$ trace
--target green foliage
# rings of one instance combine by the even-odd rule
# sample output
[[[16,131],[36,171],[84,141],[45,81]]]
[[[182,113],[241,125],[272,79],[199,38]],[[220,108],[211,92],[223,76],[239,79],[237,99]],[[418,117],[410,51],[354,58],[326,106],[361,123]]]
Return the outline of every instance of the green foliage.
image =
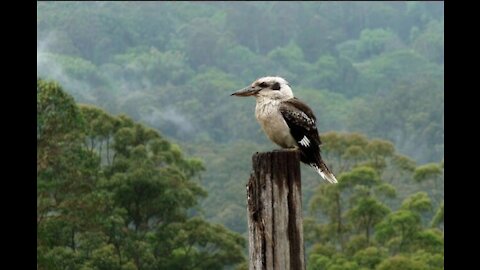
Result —
[[[376,269],[381,270],[416,270],[427,269],[427,265],[423,263],[413,261],[408,258],[404,257],[405,256],[397,255],[399,256],[392,257],[380,263]]]
[[[438,226],[442,223],[443,223],[444,219],[444,203],[443,200],[436,212],[434,217],[431,222],[431,226],[433,227]]]
[[[37,253],[37,262],[41,268],[50,269],[80,269],[77,264],[79,260],[78,256],[71,248],[65,247],[55,247],[51,249],[46,251],[36,249],[43,254],[39,258]]]
[[[206,192],[195,179],[204,168],[200,160],[185,158],[178,146],[163,139],[159,133],[124,116],[115,117],[98,108],[87,105],[77,106],[72,98],[62,90],[58,84],[38,79],[37,86],[38,143],[37,148],[39,157],[37,167],[37,262],[40,269],[218,269],[244,262],[243,249],[246,241],[239,235],[230,231],[221,225],[211,224],[199,217],[193,217],[187,212],[197,207],[199,198],[206,196]]]
[[[280,67],[279,70],[284,76],[289,77],[289,80],[295,81],[300,79],[296,73],[291,72],[292,70],[301,71],[300,73],[311,71],[312,67],[304,63],[305,61],[303,51],[296,43],[290,42],[289,44],[283,47],[278,47],[272,50],[267,54],[267,58],[274,63]]]
[[[375,199],[370,197],[359,199],[354,203],[357,204],[346,213],[348,217],[355,222],[355,227],[357,227],[359,231],[365,231],[366,233],[367,241],[368,243],[372,227],[383,219],[390,211],[390,209]]]
[[[63,150],[71,143],[77,142],[81,137],[78,132],[84,123],[71,96],[65,93],[58,83],[40,80],[37,80],[37,173],[48,165],[53,154]]]
[[[345,42],[338,45],[338,49],[340,53],[348,57],[353,60],[360,61],[374,57],[379,55],[385,52],[391,51],[402,47],[401,40],[390,30],[378,28],[379,29],[365,29],[361,31],[359,39],[354,41],[350,40]]]
[[[443,233],[437,229],[430,229],[422,225],[421,214],[427,211],[431,211],[431,203],[427,194],[423,192],[412,195],[405,199],[402,204],[401,209],[388,215],[385,220],[378,224],[376,228],[376,239],[381,242],[386,244],[392,252],[412,252],[418,250],[424,250],[435,254],[443,251]]]
[[[240,133],[224,120],[233,118],[248,119],[251,111],[245,106],[234,105],[227,95],[262,75],[278,75],[286,77],[299,95],[302,87],[311,89],[316,96],[321,90],[338,95],[321,97],[329,102],[315,103],[313,109],[322,116],[322,130],[356,130],[371,136],[385,138],[395,143],[400,151],[422,162],[431,162],[443,158],[443,96],[443,34],[443,3],[391,3],[385,2],[344,4],[306,2],[297,4],[284,2],[248,3],[217,3],[189,2],[143,3],[139,5],[129,2],[93,3],[41,3],[37,9],[37,64],[40,75],[53,78],[68,86],[79,101],[93,103],[115,113],[122,112],[163,131],[165,135],[190,143],[199,141],[218,140],[218,129],[222,130],[222,142],[232,142],[239,139],[260,141],[250,134],[258,133],[258,126],[238,124],[244,128]],[[198,75],[215,70],[213,94],[197,90]],[[418,112],[406,104],[405,100],[422,102],[422,112]],[[217,96],[211,101],[219,114],[212,117],[212,107],[198,101]],[[412,97],[400,85],[409,82],[416,90]],[[182,121],[169,120],[165,114],[172,114]],[[341,110],[352,113],[344,117],[337,117]],[[435,84],[424,85],[424,81],[435,81]],[[322,103],[336,104],[328,108]],[[415,149],[419,145],[425,145],[424,149]],[[396,100],[404,106],[395,106]]]
[[[413,172],[415,169],[416,165],[415,161],[408,157],[400,154],[396,154],[398,155],[395,155],[393,161],[398,168],[402,170],[407,171]]]
[[[127,81],[140,81],[154,79],[149,83],[158,84],[165,84],[169,83],[174,84],[183,84],[184,80],[191,76],[192,72],[187,63],[187,58],[182,51],[170,51],[162,52],[152,46],[150,49],[145,49],[141,48],[129,50],[127,53],[115,56],[114,64],[118,65],[121,68],[113,76],[120,76]]]
[[[378,173],[374,169],[370,167],[366,167],[362,166],[363,167],[358,167],[354,168],[351,172],[345,173],[340,176],[341,180],[339,184],[340,188],[353,187],[359,185],[371,187],[379,183],[380,179]]]
[[[413,48],[428,59],[436,62],[440,64],[444,64],[444,20],[442,19],[441,21],[433,20],[429,21],[427,25],[425,30],[420,35],[418,30],[412,33],[413,44]]]
[[[76,106],[72,98],[63,92],[59,84],[41,80],[37,84],[37,187],[38,257],[39,269],[196,269],[247,268],[239,250],[245,244],[223,228],[195,219],[200,214],[245,236],[247,227],[244,203],[245,182],[251,167],[250,158],[253,152],[271,150],[274,146],[266,139],[252,115],[254,107],[251,99],[233,99],[228,95],[260,76],[279,75],[289,80],[296,96],[309,104],[317,116],[322,140],[322,156],[341,182],[338,186],[320,185],[318,175],[306,166],[302,168],[302,188],[304,204],[311,210],[305,217],[305,235],[310,269],[393,269],[404,262],[406,269],[443,269],[443,248],[444,64],[444,2],[298,2],[218,2],[143,2],[39,2],[37,6],[37,69],[40,76],[59,81],[82,105]],[[184,152],[200,158],[186,158]]]
[[[414,212],[421,213],[425,211],[430,211],[432,210],[432,206],[431,201],[426,192],[421,192],[412,195],[404,200],[401,206],[402,209],[409,210]]]
[[[336,255],[330,258],[322,255],[312,255],[309,260],[312,264],[307,265],[307,269],[318,270],[326,269],[331,270],[342,270],[340,269],[354,270],[358,269],[358,264],[354,261],[349,261],[344,257],[340,255]]]
[[[350,118],[352,128],[360,130],[371,130],[367,133],[395,142],[396,147],[404,152],[417,153],[422,152],[424,157],[416,161],[423,163],[429,160],[440,160],[443,156],[443,132],[443,105],[439,107],[433,104],[443,104],[443,84],[442,80],[433,80],[429,74],[413,83],[412,79],[406,79],[401,81],[390,87],[383,86],[373,87],[369,89],[390,89],[390,93],[387,97],[379,93],[368,102],[358,100],[353,107]],[[393,80],[397,80],[399,78],[393,70],[391,74],[396,78],[387,78],[380,80],[382,83]],[[432,71],[433,69],[425,67],[413,72],[412,75],[428,71]],[[426,138],[430,141],[426,144],[422,143]],[[407,68],[413,70],[419,66]],[[405,62],[414,65],[412,61]],[[438,157],[433,159],[434,155]]]
[[[368,247],[368,248],[358,251],[353,257],[354,259],[360,267],[364,267],[367,269],[375,269],[376,266],[387,257],[387,255],[383,250],[376,247]]]
[[[221,269],[223,265],[227,265],[233,262],[240,262],[244,260],[242,248],[245,244],[245,239],[236,234],[229,231],[220,225],[212,225],[199,218],[193,218],[184,223],[174,223],[164,226],[160,226],[156,233],[157,239],[163,239],[168,241],[154,243],[155,253],[160,254],[164,256],[156,267],[162,269]]]
[[[414,172],[418,169],[409,158],[398,154],[391,142],[374,139],[370,140],[358,134],[340,134],[331,132],[323,136],[329,160],[334,161],[339,155],[344,162],[350,158],[346,171],[338,176],[339,185],[320,185],[310,199],[310,216],[305,219],[304,228],[307,246],[311,246],[309,253],[309,269],[334,269],[339,266],[349,269],[396,269],[405,262],[405,267],[413,269],[437,269],[443,262],[443,232],[439,229],[430,227],[428,220],[434,205],[428,194],[422,191],[406,197],[401,203],[395,203],[398,192],[396,180],[389,183],[385,182],[385,178],[392,177],[404,179],[403,181],[413,182]],[[441,207],[438,211],[438,220],[442,220]],[[392,210],[393,206],[399,209]]]
[[[441,170],[438,165],[433,163],[429,163],[418,167],[415,170],[414,175],[414,179],[418,182],[424,181],[441,175]]]
[[[444,257],[443,253],[438,252],[434,253],[427,252],[423,250],[419,250],[411,256],[411,259],[416,262],[423,264],[426,267],[422,269],[426,269],[431,270],[440,269],[444,269]]]
[[[427,187],[428,192],[432,198],[436,206],[443,202],[443,194],[444,184],[443,165],[435,163],[429,163],[417,167],[414,172],[413,177],[414,181],[419,183],[422,185]]]

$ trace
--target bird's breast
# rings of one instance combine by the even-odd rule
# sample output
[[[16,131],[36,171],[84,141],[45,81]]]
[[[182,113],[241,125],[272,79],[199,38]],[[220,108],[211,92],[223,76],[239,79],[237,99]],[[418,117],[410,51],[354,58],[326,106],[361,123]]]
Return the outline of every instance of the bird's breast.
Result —
[[[271,101],[269,102],[257,102],[256,109],[256,118],[263,130],[266,134],[268,138],[278,145],[284,148],[291,148],[297,146],[296,142],[292,136],[290,132],[290,128],[288,126],[279,110],[279,101]]]

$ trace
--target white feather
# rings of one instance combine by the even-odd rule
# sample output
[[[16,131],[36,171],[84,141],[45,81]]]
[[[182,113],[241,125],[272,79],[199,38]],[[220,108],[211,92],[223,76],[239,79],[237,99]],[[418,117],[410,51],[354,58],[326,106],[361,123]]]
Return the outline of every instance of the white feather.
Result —
[[[310,145],[310,141],[305,135],[299,142],[302,146],[307,147]]]
[[[315,164],[311,164],[312,168],[313,166],[317,172],[322,178],[330,183],[335,184],[333,183],[338,183],[338,182],[334,175],[330,173],[325,173]]]

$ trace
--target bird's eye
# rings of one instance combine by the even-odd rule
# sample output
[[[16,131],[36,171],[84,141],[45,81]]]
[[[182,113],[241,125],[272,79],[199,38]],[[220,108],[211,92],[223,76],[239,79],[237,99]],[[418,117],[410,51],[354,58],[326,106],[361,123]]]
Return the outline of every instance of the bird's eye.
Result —
[[[264,88],[268,86],[266,82],[263,82],[259,84],[260,87]]]
[[[272,89],[273,90],[280,90],[280,88],[281,88],[279,83],[277,82],[273,84]]]

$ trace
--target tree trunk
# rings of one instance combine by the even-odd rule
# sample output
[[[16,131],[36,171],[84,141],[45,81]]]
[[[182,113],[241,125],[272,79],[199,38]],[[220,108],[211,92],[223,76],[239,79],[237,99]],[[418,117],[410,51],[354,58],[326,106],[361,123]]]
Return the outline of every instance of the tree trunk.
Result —
[[[299,152],[290,150],[281,150],[273,152],[257,153],[252,157],[253,169],[247,187],[248,218],[249,236],[249,270],[280,270],[284,269],[299,270],[305,269],[302,214],[301,201],[301,183],[299,159]]]

